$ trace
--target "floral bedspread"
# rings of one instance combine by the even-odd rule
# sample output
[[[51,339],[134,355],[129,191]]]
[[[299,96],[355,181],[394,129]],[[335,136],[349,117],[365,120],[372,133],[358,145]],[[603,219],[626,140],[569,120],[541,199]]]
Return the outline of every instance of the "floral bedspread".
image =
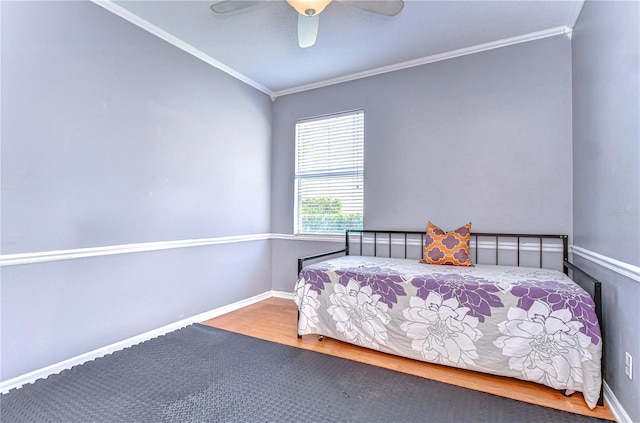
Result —
[[[438,266],[419,263],[415,260],[374,257],[346,256],[307,266],[303,269],[295,286],[294,299],[300,312],[298,334],[319,334],[369,348],[410,358],[540,383],[556,389],[582,392],[589,407],[594,408],[600,394],[602,342],[593,300],[582,288],[559,271],[522,267],[479,265],[472,267]]]

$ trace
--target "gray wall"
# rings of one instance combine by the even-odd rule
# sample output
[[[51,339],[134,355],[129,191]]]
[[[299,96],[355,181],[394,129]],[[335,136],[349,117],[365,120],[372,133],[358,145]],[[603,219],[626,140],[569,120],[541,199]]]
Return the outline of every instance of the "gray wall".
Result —
[[[268,241],[263,241],[89,258],[2,268],[2,380],[9,379],[178,321],[271,290],[269,275],[270,271],[271,246]]]
[[[293,228],[294,123],[300,118],[360,108],[365,110],[365,165],[364,226],[370,229],[426,229],[428,219],[446,229],[452,229],[471,221],[475,232],[571,233],[572,180],[571,155],[571,41],[563,35],[444,61],[278,98],[274,102],[272,185],[272,232],[292,234]],[[279,246],[280,255],[274,256],[274,289],[291,290],[295,281],[295,272],[288,274],[278,271],[295,259],[299,245],[290,244],[290,248]]]
[[[131,243],[271,232],[292,234],[294,123],[300,118],[359,108],[365,109],[365,227],[424,230],[428,219],[448,229],[472,220],[474,231],[552,232],[574,234],[574,244],[636,266],[640,264],[638,101],[638,3],[586,3],[571,42],[562,35],[279,98],[272,107],[269,98],[91,3],[81,2],[1,2],[2,15],[2,217],[2,254],[23,253]],[[297,256],[341,247],[342,243],[279,239],[5,267],[1,268],[1,380],[5,380],[161,326],[271,289],[292,291]],[[607,381],[633,420],[640,420],[638,378],[630,382],[622,372],[624,350],[640,357],[638,322],[639,284],[585,260],[575,259],[605,280],[605,326],[609,339]]]
[[[322,252],[327,252],[343,249],[345,244],[344,237],[336,238],[335,242],[327,241],[328,236],[318,240],[311,241],[298,239],[294,240],[284,239],[276,239],[272,241],[272,282],[273,290],[292,293],[297,277],[297,258]],[[314,262],[310,261],[306,264]]]
[[[2,254],[27,253],[154,241],[165,241],[270,232],[270,171],[271,103],[270,98],[90,2],[2,2]],[[269,241],[252,242],[72,260],[61,262],[2,267],[1,302],[2,381],[9,378],[271,289],[271,247]]]
[[[573,131],[574,189],[574,245],[633,266],[640,266],[640,98],[639,94],[640,80],[640,3],[586,1],[573,33],[572,55],[573,69]],[[604,313],[603,325],[606,331],[607,369],[605,379],[633,421],[640,421],[640,330],[640,281],[616,273],[581,258],[575,258],[603,281]],[[635,359],[633,381],[624,375],[624,352],[630,352]]]

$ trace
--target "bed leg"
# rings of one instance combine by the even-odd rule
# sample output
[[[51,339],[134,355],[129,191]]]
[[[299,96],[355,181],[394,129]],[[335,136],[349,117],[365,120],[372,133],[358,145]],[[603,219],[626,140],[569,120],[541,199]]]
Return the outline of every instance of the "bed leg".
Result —
[[[604,383],[601,388],[601,390],[599,398],[597,404],[599,406],[604,406]]]

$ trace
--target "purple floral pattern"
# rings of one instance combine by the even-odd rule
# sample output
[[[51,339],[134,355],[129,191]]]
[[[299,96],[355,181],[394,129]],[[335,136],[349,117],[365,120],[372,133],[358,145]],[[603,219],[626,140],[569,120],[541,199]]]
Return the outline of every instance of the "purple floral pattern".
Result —
[[[294,291],[294,300],[299,309],[298,335],[319,334],[401,356],[533,381],[558,389],[583,392],[586,403],[592,408],[596,405],[601,385],[601,360],[602,348],[592,300],[565,275],[559,271],[521,267],[479,265],[473,268],[454,266],[427,265],[411,260],[376,257],[346,256],[307,266],[301,273]]]
[[[325,288],[325,284],[331,284],[331,280],[329,274],[328,269],[323,267],[316,266],[314,267],[308,267],[303,269],[299,275],[300,279],[304,279],[306,283],[311,285],[310,289],[320,294]]]
[[[391,308],[398,302],[398,296],[407,296],[403,286],[406,282],[404,278],[399,274],[391,269],[379,267],[360,267],[356,269],[337,270],[336,273],[339,277],[339,284],[346,286],[352,279],[362,287],[369,286],[374,294],[380,295],[380,301],[386,304]]]
[[[594,345],[598,345],[601,335],[595,310],[595,305],[593,300],[583,289],[576,285],[557,282],[558,281],[540,281],[526,280],[519,283],[512,288],[511,292],[514,296],[519,297],[517,306],[523,310],[528,311],[536,301],[541,301],[549,305],[552,311],[564,309],[568,309],[573,317],[572,320],[582,323],[580,332],[590,337],[591,341]]]
[[[495,285],[483,279],[474,277],[469,275],[451,274],[441,274],[435,273],[430,277],[415,277],[411,284],[417,288],[417,296],[425,301],[430,292],[437,292],[446,300],[454,297],[462,307],[468,307],[470,310],[470,315],[477,318],[480,322],[484,322],[486,317],[491,316],[491,307],[504,307],[498,295],[494,294],[500,291]]]

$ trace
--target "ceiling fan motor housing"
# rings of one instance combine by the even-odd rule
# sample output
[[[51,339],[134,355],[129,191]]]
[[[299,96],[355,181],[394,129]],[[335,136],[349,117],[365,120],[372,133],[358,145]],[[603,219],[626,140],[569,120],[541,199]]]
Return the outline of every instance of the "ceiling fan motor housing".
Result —
[[[330,0],[286,0],[288,4],[292,6],[299,13],[305,16],[314,16],[322,12],[327,5],[332,1]]]

